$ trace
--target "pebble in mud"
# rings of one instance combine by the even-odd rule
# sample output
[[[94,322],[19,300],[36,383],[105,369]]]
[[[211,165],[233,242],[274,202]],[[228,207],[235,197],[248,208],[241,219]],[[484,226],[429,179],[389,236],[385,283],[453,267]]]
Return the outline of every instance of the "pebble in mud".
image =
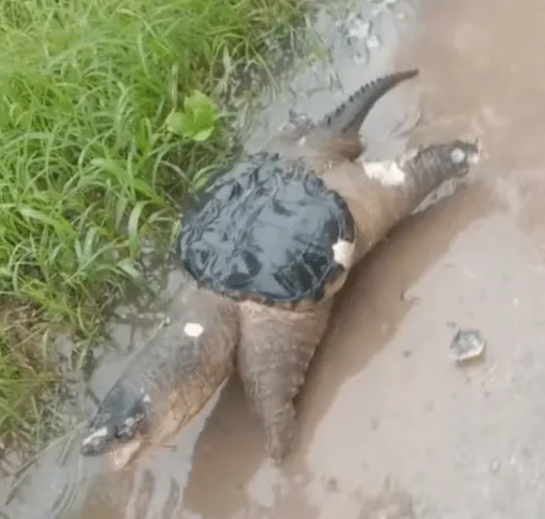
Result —
[[[288,121],[285,123],[279,126],[278,130],[279,132],[286,131],[290,131],[295,133],[293,134],[297,137],[305,135],[307,131],[311,130],[316,124],[306,115],[290,107],[288,114]]]
[[[290,108],[288,112],[288,120],[290,124],[308,128],[309,130],[315,125],[308,115],[293,108]]]
[[[455,361],[462,363],[480,357],[485,352],[486,342],[482,337],[481,333],[475,329],[470,329],[464,330],[460,329],[454,337],[450,345],[450,352]]]

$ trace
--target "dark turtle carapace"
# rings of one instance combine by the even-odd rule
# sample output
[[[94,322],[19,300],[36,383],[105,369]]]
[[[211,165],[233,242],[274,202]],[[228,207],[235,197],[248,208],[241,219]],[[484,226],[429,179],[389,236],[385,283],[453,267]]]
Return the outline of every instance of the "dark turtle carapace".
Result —
[[[138,354],[104,400],[83,443],[82,454],[138,453],[143,445],[158,445],[181,429],[196,414],[237,367],[247,399],[264,427],[267,454],[279,461],[288,453],[296,433],[296,415],[293,401],[304,382],[309,364],[325,331],[335,295],[343,285],[350,270],[397,224],[407,216],[445,180],[465,175],[479,156],[478,145],[458,140],[415,148],[390,161],[363,162],[359,129],[376,100],[397,84],[418,74],[415,70],[388,75],[364,86],[319,123],[281,132],[262,152],[241,159],[234,168],[213,182],[184,215],[176,250],[191,281],[172,312],[173,322]]]

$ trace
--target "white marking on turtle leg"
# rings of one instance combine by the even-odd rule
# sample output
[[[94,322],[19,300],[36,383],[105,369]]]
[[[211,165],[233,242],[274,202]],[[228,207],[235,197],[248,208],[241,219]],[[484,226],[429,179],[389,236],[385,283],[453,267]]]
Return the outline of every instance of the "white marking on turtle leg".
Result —
[[[189,336],[195,338],[199,337],[202,333],[203,333],[204,329],[202,325],[198,323],[194,323],[190,322],[185,325],[184,329],[184,333]]]
[[[140,388],[140,392],[142,397],[142,402],[147,403],[151,403],[152,400],[150,396],[144,389],[145,388]]]
[[[459,148],[455,148],[451,153],[451,158],[454,163],[460,163],[467,159],[469,164],[475,164],[479,163],[480,159],[479,152],[475,153],[467,153]]]
[[[339,264],[343,266],[343,268],[347,270],[351,267],[353,260],[355,249],[355,244],[356,243],[340,239],[333,246],[334,261]]]
[[[108,435],[108,429],[105,425],[104,427],[102,427],[85,438],[82,443],[85,446],[95,442],[93,441],[99,438],[102,438]]]
[[[387,186],[399,186],[405,183],[406,179],[406,173],[399,166],[395,160],[372,162],[367,162],[360,158],[360,162],[365,170],[367,176],[371,179],[377,180]]]
[[[466,156],[466,153],[462,150],[458,148],[455,148],[451,153],[451,158],[454,163],[460,163],[465,160]]]

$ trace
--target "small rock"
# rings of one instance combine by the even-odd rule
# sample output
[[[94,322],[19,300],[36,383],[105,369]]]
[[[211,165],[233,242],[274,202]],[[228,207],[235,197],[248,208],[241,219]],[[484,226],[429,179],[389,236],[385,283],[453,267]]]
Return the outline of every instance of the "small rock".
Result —
[[[450,345],[450,353],[457,362],[465,362],[480,357],[484,352],[486,346],[486,342],[482,337],[479,331],[475,329],[470,329],[464,330],[460,329],[456,334]]]
[[[288,112],[288,118],[289,124],[299,128],[306,129],[310,130],[314,126],[314,122],[304,113],[297,110],[291,107]]]
[[[366,43],[366,47],[369,49],[375,49],[380,47],[380,40],[375,36],[371,36],[367,38]]]
[[[359,20],[348,30],[348,35],[358,40],[363,40],[369,37],[370,32],[371,28],[371,23]]]

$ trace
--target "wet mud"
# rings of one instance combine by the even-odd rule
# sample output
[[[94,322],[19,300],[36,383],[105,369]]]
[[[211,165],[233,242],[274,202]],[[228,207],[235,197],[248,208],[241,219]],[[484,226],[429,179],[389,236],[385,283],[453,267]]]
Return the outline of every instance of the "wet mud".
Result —
[[[538,1],[426,0],[419,2],[358,2],[349,9],[320,15],[316,26],[331,49],[332,66],[315,63],[306,68],[259,116],[249,150],[287,120],[290,108],[317,119],[363,82],[392,69],[420,67],[421,77],[395,89],[377,104],[364,126],[369,158],[390,156],[415,143],[478,135],[485,149],[485,159],[464,183],[450,190],[391,234],[350,278],[340,297],[328,334],[311,367],[308,380],[297,403],[300,427],[296,449],[280,468],[265,459],[262,431],[245,405],[238,379],[233,378],[174,443],[156,450],[122,473],[107,472],[98,460],[80,460],[76,449],[57,444],[30,468],[0,517],[12,519],[171,519],[337,519],[483,519],[540,518],[545,507],[545,350],[545,220],[542,212],[545,193],[543,142],[545,131],[545,75],[538,66],[545,16]],[[119,351],[99,369],[91,384],[96,393],[103,396],[133,348],[137,347],[152,330],[128,324],[113,327]],[[459,329],[477,329],[487,344],[483,356],[464,366],[454,362],[449,348]],[[174,296],[182,281],[176,271],[165,277],[165,298]]]

